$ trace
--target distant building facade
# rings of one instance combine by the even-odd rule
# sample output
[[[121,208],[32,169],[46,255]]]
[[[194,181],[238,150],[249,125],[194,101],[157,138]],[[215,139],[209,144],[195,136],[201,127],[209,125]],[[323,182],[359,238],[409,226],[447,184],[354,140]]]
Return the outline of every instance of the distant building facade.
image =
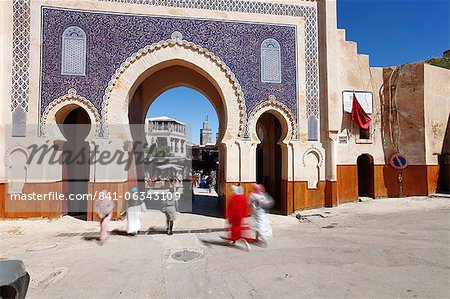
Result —
[[[187,156],[187,132],[185,124],[175,119],[165,116],[159,116],[161,117],[146,118],[146,139],[149,146],[155,144],[157,149],[170,149],[169,156],[183,158]]]

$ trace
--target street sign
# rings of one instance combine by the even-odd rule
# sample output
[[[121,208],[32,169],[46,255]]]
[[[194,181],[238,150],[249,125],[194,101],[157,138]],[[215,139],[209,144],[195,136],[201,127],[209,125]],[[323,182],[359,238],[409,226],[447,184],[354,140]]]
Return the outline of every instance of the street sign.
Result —
[[[406,156],[402,154],[395,154],[391,156],[390,161],[390,165],[394,168],[398,170],[402,170],[406,168],[408,165],[408,160]]]

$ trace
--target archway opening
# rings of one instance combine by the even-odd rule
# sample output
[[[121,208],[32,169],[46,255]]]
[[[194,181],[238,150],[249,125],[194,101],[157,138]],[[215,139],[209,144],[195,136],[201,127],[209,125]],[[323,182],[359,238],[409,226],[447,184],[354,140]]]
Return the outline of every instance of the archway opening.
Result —
[[[136,181],[140,191],[144,191],[148,193],[176,191],[183,194],[179,207],[182,212],[190,212],[197,214],[218,217],[223,217],[224,190],[225,192],[224,150],[220,144],[224,134],[226,117],[224,103],[222,96],[211,80],[205,74],[201,74],[193,65],[189,66],[179,61],[173,61],[166,67],[159,66],[155,67],[155,71],[148,74],[135,89],[130,102],[128,115],[133,141],[142,143],[141,152],[152,152],[148,159],[141,165],[135,162],[135,170],[129,170],[129,181]],[[148,201],[146,207],[159,209],[161,204],[155,201]]]
[[[358,157],[357,161],[358,173],[358,197],[367,197],[374,198],[374,168],[373,157],[367,154],[363,154]]]
[[[56,122],[60,128],[61,132],[67,140],[64,143],[62,157],[62,190],[66,199],[63,206],[63,212],[80,219],[87,220],[88,202],[86,195],[88,194],[88,187],[90,175],[89,154],[89,144],[86,139],[90,132],[91,128],[91,119],[85,109],[74,104],[65,106],[59,111],[55,115]]]
[[[257,146],[256,153],[256,173],[257,183],[263,184],[268,194],[272,196],[275,202],[272,212],[285,212],[286,207],[283,203],[286,193],[283,189],[282,178],[282,148],[279,142],[284,138],[283,134],[282,125],[276,116],[272,113],[266,112],[257,120],[256,129],[260,142]]]

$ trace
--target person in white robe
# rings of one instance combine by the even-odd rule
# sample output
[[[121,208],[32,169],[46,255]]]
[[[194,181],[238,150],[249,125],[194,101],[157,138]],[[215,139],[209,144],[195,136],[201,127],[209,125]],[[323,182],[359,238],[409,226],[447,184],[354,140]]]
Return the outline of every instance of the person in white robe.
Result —
[[[264,186],[257,184],[253,184],[253,193],[251,193],[249,197],[253,212],[254,224],[254,228],[256,233],[255,242],[261,242],[267,245],[267,241],[271,239],[273,236],[269,218],[265,210],[268,209],[273,205],[273,199],[265,191]]]
[[[127,233],[134,236],[141,230],[141,216],[143,209],[144,202],[139,198],[140,196],[137,187],[133,187],[131,190],[131,194],[129,199],[127,202],[128,209],[127,207]]]

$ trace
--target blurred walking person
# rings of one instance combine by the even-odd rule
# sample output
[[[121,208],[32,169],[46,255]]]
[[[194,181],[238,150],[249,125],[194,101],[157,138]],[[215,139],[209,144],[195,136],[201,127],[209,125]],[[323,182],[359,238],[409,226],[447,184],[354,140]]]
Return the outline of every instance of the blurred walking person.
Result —
[[[241,239],[243,241],[247,251],[251,249],[248,243],[252,239],[248,237],[243,235],[243,232],[247,230],[248,232],[248,226],[245,226],[244,220],[248,215],[248,210],[249,206],[248,201],[243,192],[243,188],[240,186],[231,186],[232,195],[229,201],[227,212],[227,218],[230,224],[230,236],[225,239],[233,244],[237,241]]]
[[[166,225],[167,223],[166,231],[167,235],[173,235],[173,228],[174,222],[176,218],[176,213],[178,209],[178,200],[176,199],[175,192],[175,188],[171,187],[170,192],[166,194],[166,200],[164,201],[164,205],[161,211],[165,214],[166,218]]]
[[[267,241],[272,238],[272,230],[269,218],[266,212],[269,209],[273,206],[274,202],[271,196],[266,193],[263,185],[257,184],[253,184],[253,193],[251,193],[249,198],[252,207],[255,224],[254,228],[256,233],[255,242],[262,242],[264,246],[267,246]]]
[[[207,176],[206,181],[209,194],[210,192],[211,194],[212,186],[212,178],[209,174],[209,176]]]
[[[143,210],[145,204],[140,198],[137,186],[130,189],[130,198],[126,201],[127,207],[126,213],[127,215],[127,233],[133,236],[137,235],[138,231],[141,230],[141,214]]]
[[[107,190],[102,190],[99,194],[99,198],[96,199],[94,206],[94,211],[98,214],[100,225],[100,235],[99,240],[101,245],[107,239],[109,235],[108,230],[108,224],[112,216],[112,213],[114,209],[114,203],[109,194]]]

